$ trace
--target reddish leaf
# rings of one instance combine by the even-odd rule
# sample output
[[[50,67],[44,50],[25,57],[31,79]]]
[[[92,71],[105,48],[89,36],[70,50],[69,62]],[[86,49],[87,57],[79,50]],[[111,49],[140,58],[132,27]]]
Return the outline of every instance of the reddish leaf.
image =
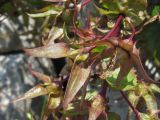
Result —
[[[81,64],[80,65],[74,64],[72,69],[70,77],[68,82],[66,91],[63,102],[63,108],[66,108],[67,106],[72,100],[75,96],[79,90],[84,84],[86,82],[91,70],[91,67],[90,66],[86,68]]]
[[[51,81],[51,77],[36,71],[34,71],[31,69],[29,70],[32,75],[41,80],[45,83],[50,83]]]
[[[36,57],[42,57],[53,58],[57,58],[66,57],[68,54],[69,50],[68,46],[64,43],[57,43],[55,44],[51,44],[44,46],[36,48],[30,49],[24,49],[25,52],[30,55]]]

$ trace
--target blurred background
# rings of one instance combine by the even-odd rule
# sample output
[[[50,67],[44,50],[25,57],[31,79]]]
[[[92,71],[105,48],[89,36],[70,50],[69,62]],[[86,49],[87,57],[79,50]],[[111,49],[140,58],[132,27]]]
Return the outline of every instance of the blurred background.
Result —
[[[63,60],[61,60],[62,62],[57,63],[57,60],[54,61],[50,59],[40,58],[34,58],[27,55],[23,52],[22,48],[29,48],[41,45],[41,41],[45,34],[42,30],[42,26],[44,22],[44,19],[38,18],[39,19],[34,19],[28,16],[26,13],[34,13],[49,4],[41,0],[0,0],[0,106],[0,120],[29,120],[32,114],[36,120],[38,120],[41,114],[41,110],[43,106],[43,101],[44,97],[39,97],[32,100],[23,101],[5,106],[10,101],[21,95],[38,83],[40,82],[29,73],[29,66],[31,65],[34,70],[44,73],[48,75],[56,76],[57,70],[58,72],[61,66],[62,66]],[[157,81],[160,81],[160,23],[158,20],[146,26],[142,32],[136,36],[136,38],[141,49],[143,54],[141,55],[144,65],[151,77]],[[117,112],[121,114],[122,120],[124,119],[124,114],[127,109],[127,105],[122,99],[118,99],[120,95],[118,92],[112,91],[109,96],[113,96],[110,101],[113,105],[112,109]],[[160,11],[160,0],[150,0],[148,10],[150,14],[154,14],[158,11]],[[121,111],[121,110],[123,106],[124,110],[125,111]],[[160,98],[158,94],[156,98]]]

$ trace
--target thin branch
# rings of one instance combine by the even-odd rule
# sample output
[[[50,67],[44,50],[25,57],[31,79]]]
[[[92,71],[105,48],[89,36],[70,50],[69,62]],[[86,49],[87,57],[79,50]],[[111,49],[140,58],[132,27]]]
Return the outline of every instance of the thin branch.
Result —
[[[140,120],[140,116],[139,112],[131,103],[128,99],[124,92],[121,90],[120,91],[120,92],[123,97],[128,104],[131,109],[132,109],[136,116],[137,120]]]

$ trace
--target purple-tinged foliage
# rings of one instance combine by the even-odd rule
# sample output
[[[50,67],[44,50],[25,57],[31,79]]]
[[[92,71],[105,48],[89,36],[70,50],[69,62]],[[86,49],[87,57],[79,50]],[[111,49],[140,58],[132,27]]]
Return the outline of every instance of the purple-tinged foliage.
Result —
[[[137,42],[134,41],[134,36],[138,33],[134,27],[144,23],[140,19],[144,16],[137,16],[138,13],[146,10],[147,0],[137,0],[134,2],[131,0],[122,1],[118,0],[114,1],[110,0],[103,0],[99,1],[85,0],[80,1],[74,0],[45,0],[55,5],[64,6],[63,10],[59,12],[53,10],[57,16],[53,16],[56,21],[54,25],[55,27],[63,29],[63,34],[58,36],[54,41],[43,46],[31,49],[24,49],[26,53],[34,57],[57,58],[65,57],[67,62],[72,61],[74,63],[65,65],[64,70],[60,73],[59,78],[51,77],[35,71],[30,70],[31,74],[43,81],[43,84],[39,84],[14,101],[14,102],[26,99],[37,97],[43,95],[47,95],[48,97],[47,103],[41,119],[43,120],[47,120],[48,116],[52,115],[54,119],[68,120],[83,120],[90,119],[88,120],[105,119],[119,119],[119,116],[105,108],[112,106],[107,105],[106,96],[107,98],[106,91],[111,89],[115,89],[120,91],[123,97],[129,105],[128,120],[132,115],[132,110],[135,114],[137,119],[139,120],[147,118],[152,119],[155,114],[158,119],[157,110],[158,111],[157,103],[155,99],[154,92],[160,92],[158,85],[160,83],[153,80],[147,73],[143,67],[140,56],[140,49],[137,48]],[[98,10],[99,14],[92,15],[92,12],[88,12],[84,13],[84,10],[87,4],[91,3],[92,1],[95,6],[93,10]],[[147,109],[145,113],[138,111],[137,106],[138,102],[140,102],[140,98],[144,99]],[[80,19],[81,12],[88,15],[86,22],[86,27],[82,28],[78,27],[77,22],[80,26],[84,23]],[[106,23],[111,21],[115,24],[111,27]],[[102,21],[107,25],[100,25],[100,22],[97,22],[97,17],[102,23]],[[96,87],[92,89],[92,84],[97,81]],[[98,29],[106,29],[105,33],[98,31]],[[70,20],[66,21],[66,15],[64,19],[65,12]],[[104,14],[107,19],[103,20]],[[67,86],[65,87],[65,82],[67,82]],[[48,12],[46,16],[50,16]],[[139,1],[139,4],[135,3]]]

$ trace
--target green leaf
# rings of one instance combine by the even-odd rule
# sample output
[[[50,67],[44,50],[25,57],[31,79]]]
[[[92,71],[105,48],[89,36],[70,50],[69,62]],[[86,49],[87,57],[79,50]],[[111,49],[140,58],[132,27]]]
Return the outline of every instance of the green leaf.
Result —
[[[111,11],[100,8],[96,6],[96,7],[100,14],[104,15],[115,14],[116,14],[116,15],[120,13],[117,11]]]
[[[149,115],[144,113],[140,113],[140,120],[156,120],[152,118],[149,116]]]
[[[135,74],[132,70],[126,75],[128,76],[123,77],[125,78],[121,80],[119,85],[117,87],[116,81],[118,77],[119,71],[120,73],[120,68],[118,68],[114,70],[106,79],[110,86],[114,88],[115,89],[126,91],[133,89],[135,86],[136,88],[137,83],[137,79]]]
[[[151,13],[152,16],[158,15],[160,12],[160,5],[155,5],[153,8],[152,12]]]
[[[149,88],[152,92],[159,93],[160,93],[160,87],[159,87],[155,84],[151,84],[150,83]]]
[[[144,100],[145,100],[146,104],[148,110],[153,111],[155,110],[155,112],[158,108],[156,99],[154,95],[147,94],[143,96]]]
[[[59,12],[54,10],[48,10],[48,11],[40,13],[32,14],[26,13],[31,17],[36,18],[43,17],[47,17],[47,16],[59,14]]]
[[[119,13],[120,13],[120,11],[119,7],[121,7],[118,5],[123,3],[118,0],[104,0],[103,4],[101,5],[107,7],[108,10],[111,11],[115,11]],[[122,5],[121,4],[121,6],[122,6]]]
[[[139,25],[145,18],[145,15],[144,17],[140,17],[139,15],[140,11],[141,13],[145,11],[147,6],[147,0],[123,0],[125,1],[119,0],[103,0],[102,5],[104,8],[108,8],[106,10],[99,7],[99,9],[97,6],[97,8],[101,15],[102,14],[106,15],[111,14],[117,14],[122,13],[126,15],[126,16],[131,18],[132,21],[135,26]]]
[[[101,45],[103,46],[98,46],[91,51],[94,53],[99,53],[103,51],[106,47],[105,45]]]

